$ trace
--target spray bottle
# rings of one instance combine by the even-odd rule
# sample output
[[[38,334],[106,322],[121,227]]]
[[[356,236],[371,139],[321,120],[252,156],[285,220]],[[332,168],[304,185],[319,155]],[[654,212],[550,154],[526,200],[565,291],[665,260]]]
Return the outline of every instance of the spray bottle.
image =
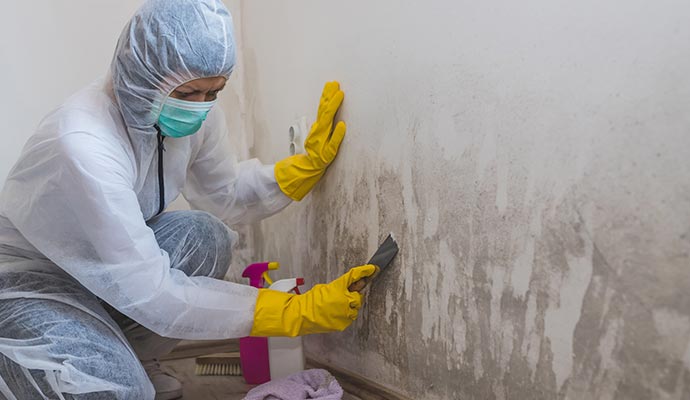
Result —
[[[269,362],[268,341],[266,337],[247,337],[239,339],[240,349],[240,358],[242,371],[245,381],[249,384],[261,384],[270,381],[271,377]],[[277,270],[280,264],[276,262],[264,262],[249,265],[242,273],[242,277],[249,278],[251,286],[258,288],[263,288],[273,283],[268,273],[269,270]]]
[[[304,370],[304,364],[305,364],[301,337],[268,337],[268,353],[270,369],[270,375],[273,380],[285,377]],[[283,279],[275,282],[268,288],[270,289],[288,293],[293,292],[300,295],[299,286],[304,284],[304,278],[292,278],[290,279]]]

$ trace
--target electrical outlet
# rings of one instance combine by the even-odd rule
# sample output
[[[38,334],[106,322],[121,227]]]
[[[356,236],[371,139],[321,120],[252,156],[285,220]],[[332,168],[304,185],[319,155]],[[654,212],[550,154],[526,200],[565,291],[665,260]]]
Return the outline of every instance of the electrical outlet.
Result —
[[[308,133],[307,128],[307,121],[306,117],[300,117],[295,120],[288,130],[289,155],[301,154],[305,153],[304,145],[304,141]]]

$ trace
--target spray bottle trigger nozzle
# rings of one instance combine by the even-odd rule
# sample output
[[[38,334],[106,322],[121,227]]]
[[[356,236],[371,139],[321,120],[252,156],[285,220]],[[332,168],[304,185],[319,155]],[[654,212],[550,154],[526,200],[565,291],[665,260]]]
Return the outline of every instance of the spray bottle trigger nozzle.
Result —
[[[262,274],[262,278],[267,282],[269,286],[273,284],[273,282],[268,273],[268,271],[266,271]]]
[[[296,282],[295,286],[292,291],[294,291],[295,294],[301,294],[300,289],[299,291],[299,286],[304,285],[304,278],[296,278]]]

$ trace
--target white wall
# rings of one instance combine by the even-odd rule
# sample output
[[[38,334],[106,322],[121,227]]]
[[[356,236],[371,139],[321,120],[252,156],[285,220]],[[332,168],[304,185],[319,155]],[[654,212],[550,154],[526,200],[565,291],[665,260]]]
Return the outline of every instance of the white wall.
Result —
[[[295,117],[305,115],[313,120],[322,84],[325,80],[339,79],[346,94],[341,116],[349,125],[340,155],[315,192],[302,202],[262,224],[263,259],[279,259],[289,274],[304,274],[310,284],[331,280],[351,266],[365,262],[382,236],[392,230],[401,243],[401,254],[371,293],[358,321],[343,334],[316,335],[305,340],[310,355],[399,389],[416,399],[683,399],[690,398],[690,129],[690,4],[677,0],[550,1],[409,1],[253,0],[242,3],[248,124],[253,124],[257,155],[268,161],[287,156],[286,128]]]
[[[106,73],[119,35],[126,22],[140,4],[142,0],[113,0],[103,1],[81,0],[40,0],[36,1],[11,1],[3,6],[0,34],[0,80],[2,91],[0,98],[0,119],[2,123],[3,144],[0,148],[0,186],[16,160],[23,145],[43,116],[77,90]]]

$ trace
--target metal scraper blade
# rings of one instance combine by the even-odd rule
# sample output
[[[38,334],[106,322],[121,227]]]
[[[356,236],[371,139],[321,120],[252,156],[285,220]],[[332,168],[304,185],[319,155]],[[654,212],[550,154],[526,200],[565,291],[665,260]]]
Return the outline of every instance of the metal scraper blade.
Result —
[[[379,247],[368,263],[379,267],[379,273],[392,262],[399,250],[398,245],[390,233]],[[359,281],[352,283],[348,289],[351,291],[355,291],[360,292],[366,287],[368,283],[378,275],[378,272],[376,275],[361,279]]]
[[[368,263],[378,266],[382,270],[387,267],[397,254],[399,249],[397,244],[391,234],[389,234],[382,244],[379,247]]]

